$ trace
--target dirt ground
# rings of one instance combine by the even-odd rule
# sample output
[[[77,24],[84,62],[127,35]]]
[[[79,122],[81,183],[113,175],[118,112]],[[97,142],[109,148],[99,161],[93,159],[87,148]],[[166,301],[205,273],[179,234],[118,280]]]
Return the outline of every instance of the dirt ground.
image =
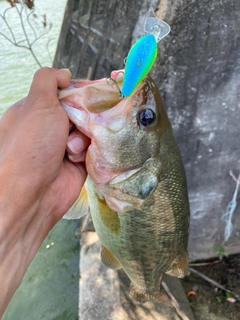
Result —
[[[190,272],[182,281],[183,286],[187,295],[196,320],[240,320],[240,302],[231,294],[217,288],[213,285],[192,272]],[[216,259],[211,261],[204,262],[209,264],[203,266],[203,262],[199,263],[193,264],[191,267],[234,292],[235,294],[240,296],[240,254],[227,257],[224,257],[222,261]]]

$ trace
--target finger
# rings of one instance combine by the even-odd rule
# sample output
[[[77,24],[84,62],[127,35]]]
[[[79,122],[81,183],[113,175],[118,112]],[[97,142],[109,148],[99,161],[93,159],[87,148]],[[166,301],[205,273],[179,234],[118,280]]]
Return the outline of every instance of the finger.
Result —
[[[76,198],[79,196],[81,188],[82,188],[85,182],[87,176],[87,172],[84,164],[82,163],[78,163],[74,164],[70,162],[66,159],[64,159],[64,167],[62,173],[61,181],[61,185],[62,185],[62,181],[65,181],[64,193],[66,193],[66,190],[70,193],[69,196],[71,195],[73,198],[73,202],[75,202]],[[69,189],[66,189],[66,186],[68,183],[69,185]]]
[[[27,100],[28,104],[25,105],[35,106],[39,107],[39,104],[44,107],[44,106],[48,107],[47,105],[42,103],[43,98],[46,101],[51,101],[53,105],[57,104],[60,105],[57,98],[57,89],[66,87],[69,85],[71,78],[71,72],[67,69],[62,69],[58,70],[58,69],[44,67],[40,69],[35,73],[29,93]]]
[[[38,92],[42,91],[46,92],[46,88],[50,87],[50,91],[54,90],[55,88],[55,92],[58,88],[63,88],[68,86],[70,82],[71,78],[71,74],[70,70],[66,69],[57,69],[53,68],[43,67],[38,70],[35,74],[33,78],[33,81],[30,89],[30,93],[37,91]]]
[[[89,145],[90,143],[90,139],[84,135],[84,134],[77,130],[74,130],[69,136],[67,144],[66,150],[70,155],[74,155],[82,153]]]
[[[84,162],[86,158],[86,151],[84,151],[78,154],[70,155],[72,154],[67,154],[67,158],[72,162],[75,163]]]
[[[71,71],[68,69],[60,69],[58,70],[57,71],[57,84],[58,88],[65,88],[70,84],[71,76]]]
[[[59,207],[55,206],[53,211],[51,214],[54,224],[61,218],[74,203],[77,199],[84,184],[87,176],[85,165],[82,163],[78,163],[74,164],[69,161],[65,159],[61,174],[61,179],[56,179],[54,183],[51,187],[51,193],[48,195],[51,199],[58,193],[63,200],[59,202]],[[63,190],[59,193],[59,183]]]
[[[75,124],[70,121],[69,124],[69,134],[73,132],[76,128]]]

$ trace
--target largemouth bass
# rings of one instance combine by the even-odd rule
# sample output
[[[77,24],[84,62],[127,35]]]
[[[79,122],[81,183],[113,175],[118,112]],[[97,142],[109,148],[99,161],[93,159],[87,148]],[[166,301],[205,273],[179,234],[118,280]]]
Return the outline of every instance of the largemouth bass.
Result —
[[[160,283],[164,273],[178,277],[184,277],[188,267],[187,249],[189,228],[189,206],[185,174],[180,154],[172,132],[171,125],[164,109],[159,91],[151,78],[147,76],[136,88],[131,96],[122,99],[111,80],[103,79],[95,81],[81,80],[74,80],[70,87],[60,91],[59,98],[69,117],[79,130],[86,134],[92,140],[86,155],[86,165],[88,177],[79,199],[73,208],[67,215],[71,218],[81,217],[90,209],[94,226],[102,244],[101,258],[106,265],[113,269],[122,268],[131,280],[130,295],[137,300],[141,302],[153,299],[161,299]],[[119,77],[116,84],[121,88],[123,78]],[[112,79],[116,78],[117,70],[111,74]]]

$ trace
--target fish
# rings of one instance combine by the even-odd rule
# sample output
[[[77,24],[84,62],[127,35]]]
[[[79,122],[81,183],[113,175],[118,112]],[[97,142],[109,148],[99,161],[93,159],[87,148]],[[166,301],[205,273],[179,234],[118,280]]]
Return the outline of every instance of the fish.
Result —
[[[130,290],[130,296],[139,302],[143,303],[149,300],[164,300],[161,283],[164,274],[181,278],[186,274],[188,267],[188,251],[187,253],[190,213],[186,178],[182,159],[174,137],[171,125],[163,106],[162,100],[158,89],[151,77],[147,75],[136,87],[129,97],[120,97],[115,85],[105,78],[93,81],[87,80],[78,80],[72,81],[70,87],[59,91],[59,99],[69,118],[79,130],[92,139],[86,155],[86,167],[88,176],[79,198],[66,215],[67,218],[80,218],[90,210],[93,223],[102,245],[101,258],[104,264],[114,270],[123,269],[131,281]],[[114,70],[111,75],[111,79],[116,79],[117,85],[121,89],[124,76],[115,77],[122,73]]]

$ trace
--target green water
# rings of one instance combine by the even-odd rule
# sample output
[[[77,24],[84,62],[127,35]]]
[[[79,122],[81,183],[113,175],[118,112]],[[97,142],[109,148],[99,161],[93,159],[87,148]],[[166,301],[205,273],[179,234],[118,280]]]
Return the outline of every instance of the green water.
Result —
[[[78,319],[78,295],[79,273],[79,254],[78,221],[71,221],[61,220],[53,229],[44,242],[31,264],[19,288],[14,296],[1,320],[73,320]],[[33,76],[35,72],[39,67],[27,50],[18,48],[12,45],[0,36],[0,115],[11,105],[23,97],[28,93],[29,87]],[[49,46],[49,50],[53,60],[59,35],[66,2],[66,0],[35,0],[36,12],[39,21],[43,20],[42,15],[46,13],[48,21],[54,24],[49,34],[44,37],[34,45],[34,49],[38,58],[43,66],[51,66],[52,62],[46,49],[46,44],[50,39]],[[21,39],[21,29],[16,15],[12,11],[8,18],[9,23],[11,23],[16,36]],[[1,14],[8,5],[6,1],[0,1],[0,12]],[[8,32],[4,23],[0,19],[0,32]],[[38,23],[37,30],[41,32],[41,24]]]
[[[78,320],[78,310],[79,258],[79,251],[78,222],[74,221],[61,220],[53,229],[45,240],[26,273],[20,286],[9,305],[2,319],[3,320]]]
[[[15,47],[0,35],[0,116],[6,108],[26,95],[32,80],[33,75],[39,67],[27,49]],[[35,0],[35,8],[36,18],[31,20],[38,36],[47,31],[48,27],[44,28],[42,23],[44,19],[42,15],[46,14],[48,25],[52,24],[52,28],[48,34],[38,40],[33,46],[33,50],[43,66],[51,66],[54,56],[60,31],[65,8],[67,0]],[[23,32],[21,28],[20,21],[15,9],[8,10],[7,19],[16,37],[17,41],[21,41],[24,37]],[[0,31],[9,37],[11,37],[10,33],[2,19],[0,19]],[[9,5],[6,1],[0,1],[0,13],[2,14]],[[24,17],[25,26],[28,31],[29,39],[33,40],[33,34],[26,22],[26,17]],[[49,56],[47,48],[47,44],[49,42],[49,48],[51,59]]]

